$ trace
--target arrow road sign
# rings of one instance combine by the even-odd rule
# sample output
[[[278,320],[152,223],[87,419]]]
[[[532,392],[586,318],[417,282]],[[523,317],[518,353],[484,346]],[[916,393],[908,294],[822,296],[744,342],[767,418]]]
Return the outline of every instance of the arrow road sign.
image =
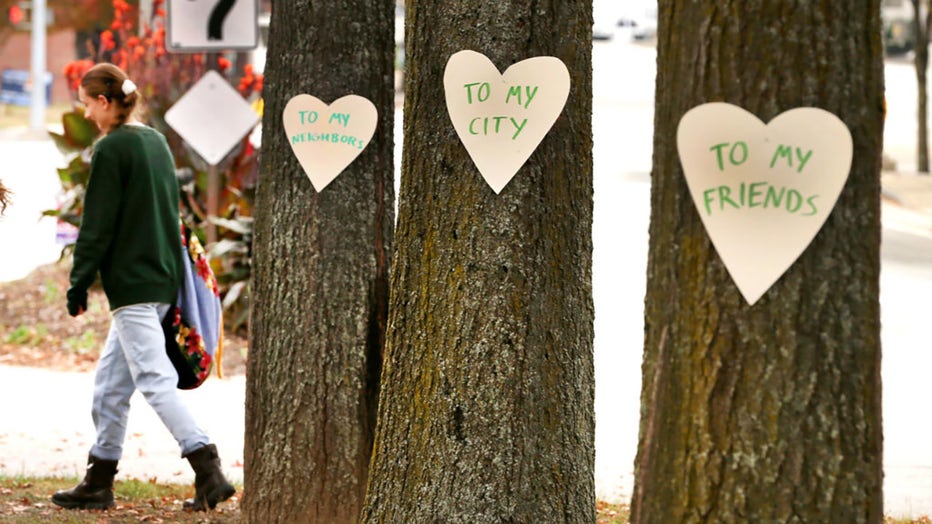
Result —
[[[254,49],[258,42],[258,0],[169,0],[167,16],[167,48],[174,52],[199,52],[225,50],[239,50]]]

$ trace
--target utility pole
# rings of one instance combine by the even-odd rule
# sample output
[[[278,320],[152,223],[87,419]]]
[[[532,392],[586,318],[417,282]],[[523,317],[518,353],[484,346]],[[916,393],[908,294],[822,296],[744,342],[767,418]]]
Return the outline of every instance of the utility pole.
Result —
[[[46,0],[33,0],[31,12],[31,75],[32,80],[30,126],[31,130],[40,131],[45,129],[45,113],[48,102],[46,96]]]
[[[150,23],[152,14],[153,2],[152,0],[139,0],[139,21],[138,28],[140,33],[142,33],[144,29],[145,25]]]

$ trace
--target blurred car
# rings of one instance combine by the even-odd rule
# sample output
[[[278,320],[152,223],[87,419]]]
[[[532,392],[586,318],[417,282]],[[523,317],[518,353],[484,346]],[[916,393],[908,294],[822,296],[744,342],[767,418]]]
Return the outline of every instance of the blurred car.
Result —
[[[915,45],[915,36],[913,28],[914,12],[911,2],[907,0],[883,0],[881,6],[881,15],[883,27],[883,35],[884,47],[888,55],[895,55],[904,54],[912,50]]]
[[[605,20],[600,19],[596,19],[593,24],[592,31],[592,36],[593,40],[607,41],[613,39],[615,31],[615,25]]]
[[[635,40],[646,40],[656,37],[657,25],[657,7],[654,5],[643,5],[641,6],[634,6],[627,8],[618,21],[617,26]]]
[[[403,46],[405,37],[405,7],[396,4],[394,19],[394,38],[396,45]]]
[[[395,51],[396,61],[395,59],[396,68],[400,69],[404,69],[405,51],[405,11],[404,6],[396,5],[394,19],[394,31]]]
[[[592,30],[592,39],[599,41],[607,41],[612,40],[615,36],[616,29],[615,22],[617,19],[619,4],[618,0],[593,0],[592,5],[592,13],[593,17]]]

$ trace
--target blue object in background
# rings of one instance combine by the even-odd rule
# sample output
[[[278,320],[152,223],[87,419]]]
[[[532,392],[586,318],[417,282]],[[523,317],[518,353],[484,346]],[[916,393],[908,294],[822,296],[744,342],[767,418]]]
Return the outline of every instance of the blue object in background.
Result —
[[[31,105],[31,94],[30,71],[26,70],[12,69],[4,69],[0,75],[0,104],[7,104],[27,107]],[[51,91],[53,75],[49,72],[45,72],[46,104],[47,106],[51,99]]]

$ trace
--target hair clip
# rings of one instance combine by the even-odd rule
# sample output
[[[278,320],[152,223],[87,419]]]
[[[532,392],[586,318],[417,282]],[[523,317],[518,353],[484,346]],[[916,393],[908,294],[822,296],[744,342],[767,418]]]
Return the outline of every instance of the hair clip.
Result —
[[[133,81],[129,79],[125,79],[122,84],[121,89],[124,95],[129,95],[136,91],[137,87]]]

